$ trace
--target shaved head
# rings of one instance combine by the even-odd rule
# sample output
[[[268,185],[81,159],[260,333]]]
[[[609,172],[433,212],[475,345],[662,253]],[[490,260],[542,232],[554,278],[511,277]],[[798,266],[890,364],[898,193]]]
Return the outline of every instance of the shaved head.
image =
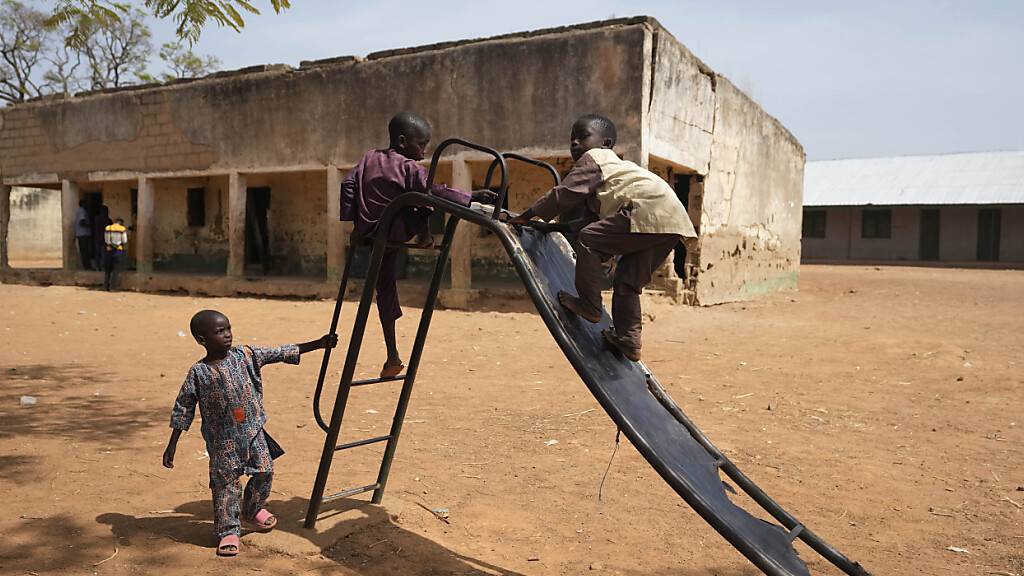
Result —
[[[431,132],[430,124],[422,117],[416,113],[404,111],[397,114],[391,119],[388,125],[389,138],[392,146],[398,144],[400,135],[408,139],[416,139],[430,136]]]
[[[617,131],[613,122],[608,118],[595,114],[588,114],[579,117],[576,121],[576,126],[588,126],[593,132],[597,134],[603,139],[610,139],[613,146],[616,143],[617,137]]]
[[[206,309],[198,312],[191,318],[190,325],[190,331],[193,337],[198,340],[200,336],[206,336],[213,326],[216,321],[222,318],[227,321],[227,317],[219,311]]]

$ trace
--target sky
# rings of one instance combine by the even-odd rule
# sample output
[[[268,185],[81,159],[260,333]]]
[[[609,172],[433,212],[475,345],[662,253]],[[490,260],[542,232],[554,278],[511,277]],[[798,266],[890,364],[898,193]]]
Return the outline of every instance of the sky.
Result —
[[[636,15],[652,15],[702,60],[749,94],[803,142],[809,160],[1000,150],[1024,150],[1024,2],[1017,0],[944,1],[940,0],[717,1],[599,0],[572,3],[531,0],[508,2],[406,1],[292,0],[293,8],[275,16],[268,0],[253,0],[264,14],[248,18],[242,33],[210,26],[194,49],[219,57],[225,70],[266,63],[298,65],[300,61],[487,36]],[[173,22],[151,22],[156,46],[173,37]]]

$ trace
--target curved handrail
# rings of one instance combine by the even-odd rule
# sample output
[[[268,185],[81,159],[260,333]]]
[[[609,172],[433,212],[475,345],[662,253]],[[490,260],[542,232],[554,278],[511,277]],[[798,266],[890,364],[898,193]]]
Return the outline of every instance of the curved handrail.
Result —
[[[554,186],[558,186],[561,182],[561,177],[555,168],[549,163],[545,161],[533,158],[514,152],[503,152],[502,157],[506,159],[512,159],[542,168],[549,172],[553,178],[554,182]],[[489,167],[486,175],[484,187],[489,188],[494,169],[497,165],[497,161],[493,161]]]
[[[443,150],[453,145],[459,145],[489,154],[495,157],[494,162],[498,162],[501,167],[501,182],[496,203],[491,219],[498,220],[501,209],[507,196],[508,180],[508,174],[507,165],[502,155],[495,149],[458,138],[450,138],[443,141],[436,147],[432,156],[427,182],[427,193],[429,194],[435,180],[437,167]],[[488,171],[488,183],[492,172]]]

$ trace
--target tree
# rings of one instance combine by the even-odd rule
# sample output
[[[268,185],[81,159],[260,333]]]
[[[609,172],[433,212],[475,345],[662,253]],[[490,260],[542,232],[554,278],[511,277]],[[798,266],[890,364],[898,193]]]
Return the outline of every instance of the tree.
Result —
[[[57,94],[70,95],[83,89],[87,84],[82,74],[83,57],[81,51],[70,46],[62,40],[71,32],[66,27],[57,30],[56,38],[51,38],[51,44],[44,58],[49,63],[49,67],[43,74],[43,78],[46,83],[46,90]]]
[[[202,56],[195,53],[189,48],[185,46],[185,41],[180,39],[175,42],[168,42],[162,45],[158,54],[172,72],[162,74],[161,80],[168,81],[176,79],[201,77],[217,70],[221,63],[219,59],[212,55]]]
[[[46,92],[40,69],[47,43],[48,32],[43,25],[45,18],[44,14],[15,0],[4,0],[0,6],[0,99],[9,103],[21,102],[41,95]]]
[[[259,16],[260,12],[249,0],[144,0],[145,7],[156,17],[161,19],[172,18],[177,24],[176,32],[179,38],[193,44],[198,40],[205,25],[211,21],[222,27],[229,27],[239,33],[245,24],[243,14]],[[119,20],[131,12],[130,6],[126,3],[113,0],[55,0],[54,10],[47,22],[52,26],[74,23],[109,25],[113,21]],[[85,38],[80,29],[72,29],[66,40],[73,45],[81,45]],[[290,7],[290,0],[268,0],[276,14]]]
[[[130,9],[115,20],[104,21],[88,20],[77,23],[78,33],[84,34],[84,41],[79,47],[71,43],[70,47],[77,49],[88,63],[89,83],[92,90],[124,86],[143,80],[147,77],[146,70],[152,51],[151,32],[145,22],[145,14],[139,9]]]

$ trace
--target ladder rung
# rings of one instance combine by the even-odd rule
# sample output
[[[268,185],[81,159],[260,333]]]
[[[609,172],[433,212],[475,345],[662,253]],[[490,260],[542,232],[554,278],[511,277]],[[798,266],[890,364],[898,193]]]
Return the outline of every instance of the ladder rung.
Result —
[[[375,490],[379,488],[379,483],[374,483],[374,484],[356,488],[349,489],[333,494],[322,497],[322,502],[327,502],[370,491]]]
[[[426,248],[422,248],[414,244],[396,243],[390,243],[390,242],[386,245],[390,248],[404,248],[420,250],[431,250],[440,251],[444,245],[436,243]]]
[[[798,524],[788,532],[787,537],[790,543],[791,543],[803,532],[804,528],[804,524]]]
[[[381,383],[404,380],[407,376],[405,374],[401,374],[393,377],[376,378],[353,381],[351,385],[353,387]]]
[[[339,451],[384,441],[389,440],[392,435],[385,435],[356,441],[344,444],[338,445],[335,447],[335,451]]]

